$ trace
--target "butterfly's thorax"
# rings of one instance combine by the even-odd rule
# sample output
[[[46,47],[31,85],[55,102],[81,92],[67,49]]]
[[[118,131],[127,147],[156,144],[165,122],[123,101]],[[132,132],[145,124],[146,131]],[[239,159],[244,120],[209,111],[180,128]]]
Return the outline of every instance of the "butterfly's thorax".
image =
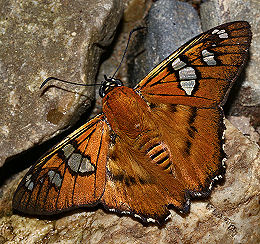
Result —
[[[150,117],[151,119],[151,112],[149,107],[145,101],[132,89],[124,86],[115,88],[104,97],[103,102],[103,110],[106,117],[113,131],[119,136],[123,137],[127,136],[130,140],[134,140],[144,133],[151,130],[152,127]]]

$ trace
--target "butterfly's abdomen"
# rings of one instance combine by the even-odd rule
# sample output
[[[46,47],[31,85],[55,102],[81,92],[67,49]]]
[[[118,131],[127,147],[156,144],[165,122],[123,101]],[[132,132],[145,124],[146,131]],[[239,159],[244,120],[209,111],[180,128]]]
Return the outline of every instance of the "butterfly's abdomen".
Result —
[[[146,103],[140,96],[135,93],[133,89],[123,86],[115,88],[104,97],[103,102],[103,110],[108,122],[112,129],[117,135],[122,137],[126,136],[130,139],[135,139],[143,133],[147,131],[151,130],[151,119],[149,122],[150,115],[150,111],[149,107]]]
[[[172,173],[172,168],[173,166],[168,147],[165,143],[161,142],[155,142],[155,139],[154,142],[150,143],[151,144],[146,150],[147,155],[149,156],[156,165],[160,165],[161,167],[165,172]]]

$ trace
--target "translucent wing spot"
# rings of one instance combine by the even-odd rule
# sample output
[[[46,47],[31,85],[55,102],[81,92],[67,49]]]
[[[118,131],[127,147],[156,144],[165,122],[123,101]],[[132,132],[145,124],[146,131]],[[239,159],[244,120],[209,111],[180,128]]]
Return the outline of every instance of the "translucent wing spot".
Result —
[[[68,165],[73,172],[77,173],[81,163],[82,159],[82,155],[78,153],[73,153],[69,159],[68,161]]]
[[[185,81],[181,81],[180,83],[181,87],[185,92],[187,95],[191,95],[193,90],[196,83],[195,80],[189,80]]]
[[[172,62],[172,66],[174,70],[178,70],[186,66],[186,63],[180,60],[180,58],[178,58]]]
[[[184,90],[187,95],[191,95],[193,90],[196,83],[196,80],[195,80],[197,77],[195,71],[192,67],[187,67],[185,68],[184,68],[179,71],[180,85],[183,90]]]
[[[180,81],[181,80],[185,80],[196,79],[197,77],[195,71],[192,67],[188,67],[181,69],[179,72]]]
[[[31,177],[32,175],[31,174],[27,176],[25,182],[26,180],[25,184],[25,186],[28,190],[32,191],[34,186],[34,183],[32,182]]]
[[[71,144],[66,144],[68,145],[65,145],[62,149],[65,157],[67,158],[73,153],[75,149],[74,148]]]
[[[224,29],[220,30],[216,29],[213,31],[212,30],[212,34],[216,34],[220,37],[219,38],[225,39],[223,38],[228,38],[228,35]]]
[[[228,34],[226,33],[219,35],[220,38],[228,38]]]
[[[68,161],[68,165],[73,172],[78,173],[78,172],[83,173],[90,173],[95,171],[95,168],[93,164],[92,164],[89,156],[83,158],[83,157],[81,154],[77,153],[73,153],[69,159]]]
[[[48,173],[49,178],[50,182],[56,186],[58,188],[60,188],[62,183],[62,179],[60,174],[52,170],[51,169]]]
[[[85,173],[89,172],[88,173],[96,171],[95,170],[95,168],[93,164],[91,163],[90,158],[91,157],[87,157],[83,158],[81,165],[79,169],[79,170],[81,173]]]
[[[202,51],[202,53],[203,61],[208,65],[215,65],[217,64],[215,59],[214,58],[214,53],[212,53],[208,51],[206,49]]]

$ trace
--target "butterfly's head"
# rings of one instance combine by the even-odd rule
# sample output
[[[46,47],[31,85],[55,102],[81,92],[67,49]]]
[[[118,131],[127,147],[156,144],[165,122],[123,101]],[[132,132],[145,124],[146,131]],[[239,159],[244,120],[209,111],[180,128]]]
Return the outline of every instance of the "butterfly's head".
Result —
[[[105,97],[106,94],[116,87],[123,86],[123,84],[121,80],[112,78],[108,78],[105,74],[104,76],[105,80],[102,83],[99,90],[99,94],[101,97],[101,98]]]

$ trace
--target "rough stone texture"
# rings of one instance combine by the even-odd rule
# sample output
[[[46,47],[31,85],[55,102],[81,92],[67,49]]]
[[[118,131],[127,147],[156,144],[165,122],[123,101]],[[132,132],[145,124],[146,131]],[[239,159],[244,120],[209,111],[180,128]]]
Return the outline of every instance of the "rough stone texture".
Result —
[[[80,211],[63,215],[59,218],[41,220],[37,218],[16,215],[12,215],[11,206],[11,200],[16,184],[25,172],[21,173],[18,178],[10,182],[5,188],[3,192],[3,196],[0,200],[0,210],[1,214],[0,225],[0,243],[32,243],[58,243],[56,242],[66,243],[183,243],[259,243],[260,239],[260,228],[258,228],[260,219],[259,199],[260,175],[259,169],[260,157],[259,147],[244,136],[243,137],[242,133],[226,120],[226,144],[225,148],[228,158],[226,162],[227,170],[224,183],[215,187],[210,198],[203,201],[193,201],[191,205],[191,213],[184,217],[179,215],[174,211],[171,211],[172,215],[165,225],[161,227],[150,225],[145,226],[136,220],[125,216],[121,217],[112,213],[107,213],[102,210],[90,211]]]
[[[69,120],[73,122],[72,114],[81,114],[90,104],[90,99],[93,95],[93,88],[85,88],[50,82],[52,85],[56,84],[59,88],[51,87],[44,92],[38,88],[49,75],[80,83],[94,83],[101,54],[111,41],[122,12],[122,0],[98,0],[84,1],[83,0],[63,2],[57,1],[52,2],[30,1],[1,1],[0,6],[1,15],[0,30],[0,41],[1,45],[0,56],[0,107],[0,149],[0,166],[2,166],[6,159],[31,147],[35,144],[48,138],[60,129],[67,125]]]
[[[190,37],[194,37],[202,32],[198,15],[196,11],[190,4],[183,2],[168,0],[164,0],[162,1],[158,1],[154,3],[149,12],[148,23],[148,29],[147,38],[145,44],[147,54],[148,58],[147,63],[147,72],[155,66],[161,61],[168,56],[186,42],[189,41]]]
[[[245,70],[242,74],[243,79],[238,81],[233,89],[234,92],[230,95],[236,97],[232,99],[232,107],[228,108],[230,109],[229,114],[232,115],[239,116],[243,115],[250,118],[251,125],[252,123],[258,132],[260,129],[260,74],[259,70],[260,64],[260,35],[259,37],[260,29],[260,2],[255,0],[244,1],[242,0],[211,0],[202,4],[200,9],[203,31],[222,23],[238,20],[245,20],[250,23],[253,35],[250,51],[250,58]]]
[[[138,41],[133,48],[134,55],[139,52],[135,51],[138,50],[140,52],[145,51],[131,62],[130,63],[130,79],[136,84],[137,81],[141,79],[154,67],[169,55],[192,37],[196,36],[202,32],[199,18],[197,13],[193,7],[188,3],[170,0],[162,0],[154,3],[149,12],[147,19],[147,26],[148,30],[145,37],[141,36],[142,40],[141,39],[142,45]],[[144,37],[146,41],[142,41]]]
[[[251,126],[250,125],[250,119],[249,117],[241,116],[229,116],[229,121],[238,129],[246,136],[252,141],[256,143],[259,143],[260,139],[260,130],[258,131],[257,131]]]

